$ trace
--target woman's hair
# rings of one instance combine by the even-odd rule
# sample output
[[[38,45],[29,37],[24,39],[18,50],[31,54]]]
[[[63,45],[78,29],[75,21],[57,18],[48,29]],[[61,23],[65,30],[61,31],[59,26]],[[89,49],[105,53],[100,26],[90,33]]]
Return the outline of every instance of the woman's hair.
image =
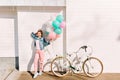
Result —
[[[41,37],[43,37],[43,32],[40,28],[35,34],[36,36],[39,31],[41,33]]]

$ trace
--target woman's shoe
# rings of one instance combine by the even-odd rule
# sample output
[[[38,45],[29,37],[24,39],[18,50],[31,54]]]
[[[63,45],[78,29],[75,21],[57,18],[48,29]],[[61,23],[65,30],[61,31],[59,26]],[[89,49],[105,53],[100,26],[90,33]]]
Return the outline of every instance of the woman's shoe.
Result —
[[[35,73],[33,77],[34,78],[36,78],[38,75],[38,73]]]
[[[41,70],[38,74],[38,75],[42,75],[42,71]]]

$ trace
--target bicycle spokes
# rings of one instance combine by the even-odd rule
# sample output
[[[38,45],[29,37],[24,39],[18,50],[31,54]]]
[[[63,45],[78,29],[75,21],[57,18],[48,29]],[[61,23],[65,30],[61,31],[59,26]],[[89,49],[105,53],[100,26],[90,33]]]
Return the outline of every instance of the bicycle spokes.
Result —
[[[98,76],[102,73],[103,69],[103,65],[101,61],[99,59],[92,57],[90,58],[89,58],[86,60],[85,61],[83,64],[83,70],[86,75],[90,77],[94,77]]]
[[[54,74],[61,77],[62,76],[66,75],[69,71],[69,68],[70,64],[66,58],[61,58],[63,57],[59,58],[56,58],[52,63],[51,68]],[[57,65],[58,66],[55,65],[56,63]],[[56,68],[53,67],[57,66],[56,67]]]

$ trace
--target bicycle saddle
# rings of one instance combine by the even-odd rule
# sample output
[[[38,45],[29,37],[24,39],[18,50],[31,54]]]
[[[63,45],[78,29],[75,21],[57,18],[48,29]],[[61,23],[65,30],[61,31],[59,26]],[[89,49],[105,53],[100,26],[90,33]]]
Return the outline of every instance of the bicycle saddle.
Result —
[[[85,52],[87,52],[86,48],[89,47],[85,45],[85,46],[80,47],[83,49],[85,49]]]

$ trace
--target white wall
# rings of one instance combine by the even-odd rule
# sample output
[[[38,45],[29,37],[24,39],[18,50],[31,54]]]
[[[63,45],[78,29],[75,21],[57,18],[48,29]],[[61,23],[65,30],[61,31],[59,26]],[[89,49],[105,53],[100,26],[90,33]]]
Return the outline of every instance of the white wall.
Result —
[[[15,12],[11,9],[13,8],[7,7],[0,7],[0,36],[1,34],[0,39],[0,57],[15,57],[15,41],[14,37],[15,35],[14,31],[15,25],[15,16],[16,18]]]
[[[66,18],[67,20],[67,52],[71,52],[78,49],[81,45],[87,44],[92,46],[94,51],[92,55],[97,57],[103,62],[104,66],[104,72],[120,72],[120,63],[119,65],[120,57],[120,18],[120,1],[118,0],[67,0]]]
[[[19,65],[20,65],[19,67],[20,71],[33,70],[33,62],[35,51],[34,53],[33,39],[31,37],[31,32],[35,32],[39,29],[42,28],[42,27],[44,24],[45,23],[49,20],[51,16],[53,16],[57,14],[62,10],[66,10],[65,9],[64,7],[33,7],[29,8],[28,6],[28,8],[24,7],[20,7],[17,12],[18,18],[18,34],[19,38],[18,36],[19,42]],[[51,57],[52,57],[56,54],[60,55],[61,54],[62,56],[63,52],[63,44],[60,43],[63,43],[63,34],[61,34],[61,37],[54,42],[54,44],[51,44],[48,48],[51,53],[45,52],[45,61]],[[53,51],[52,47],[54,47],[54,51]]]

